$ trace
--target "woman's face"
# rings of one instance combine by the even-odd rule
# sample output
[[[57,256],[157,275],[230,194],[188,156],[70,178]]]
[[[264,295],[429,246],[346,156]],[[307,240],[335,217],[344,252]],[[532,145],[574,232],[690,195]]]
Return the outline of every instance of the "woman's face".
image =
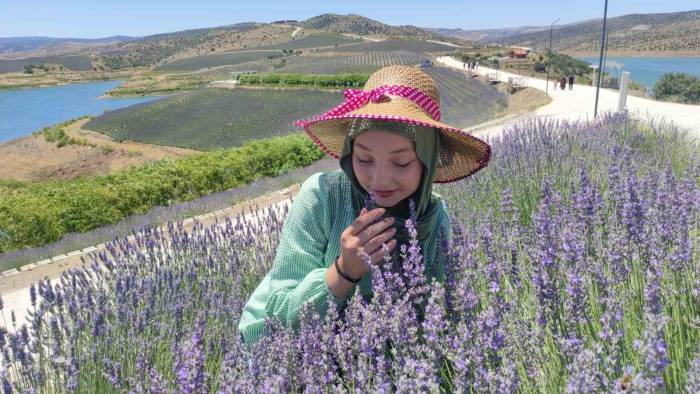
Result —
[[[376,201],[379,206],[386,208],[392,207],[415,192],[420,185],[422,173],[422,165],[415,152],[414,142],[397,134],[383,131],[370,129],[362,133],[354,140],[353,145],[352,161],[354,173],[361,186],[369,193],[374,190],[376,194]],[[381,191],[391,191],[390,195],[382,195]]]

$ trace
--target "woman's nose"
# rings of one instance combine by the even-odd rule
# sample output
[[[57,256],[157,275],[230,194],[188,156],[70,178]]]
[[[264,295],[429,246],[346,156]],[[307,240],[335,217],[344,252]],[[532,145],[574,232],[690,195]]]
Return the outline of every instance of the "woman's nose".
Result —
[[[376,166],[375,171],[373,175],[375,182],[376,187],[382,190],[388,190],[392,188],[390,184],[393,177],[393,171],[390,165],[384,164],[380,164]]]

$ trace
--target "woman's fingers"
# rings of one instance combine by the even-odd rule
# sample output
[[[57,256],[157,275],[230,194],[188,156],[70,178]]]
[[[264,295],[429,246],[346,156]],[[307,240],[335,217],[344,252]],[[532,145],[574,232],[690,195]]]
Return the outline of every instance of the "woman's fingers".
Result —
[[[383,215],[385,211],[383,208],[378,208],[360,215],[347,227],[350,231],[350,235],[354,236],[361,232],[367,225],[372,223]]]
[[[373,264],[377,264],[378,263],[384,259],[385,253],[382,247],[380,246],[376,251],[369,255]],[[390,252],[396,247],[397,241],[393,239],[387,243],[388,249],[389,247],[389,252]]]
[[[393,238],[396,233],[396,227],[392,227],[387,229],[378,235],[374,237],[364,244],[363,248],[366,252],[370,254],[381,248],[382,243],[386,243]]]
[[[371,241],[375,237],[382,233],[389,227],[393,225],[395,221],[393,217],[389,217],[381,220],[375,223],[369,225],[361,232],[357,235],[359,244],[366,247],[365,244]]]

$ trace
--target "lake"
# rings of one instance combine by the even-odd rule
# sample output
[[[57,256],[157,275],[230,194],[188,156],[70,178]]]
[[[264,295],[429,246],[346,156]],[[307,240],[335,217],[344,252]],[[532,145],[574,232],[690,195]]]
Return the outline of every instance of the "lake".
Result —
[[[85,115],[99,115],[106,111],[113,110],[144,102],[156,100],[165,96],[155,96],[124,98],[113,98],[105,99],[97,98],[107,91],[121,84],[119,80],[81,83],[41,88],[18,89],[0,90],[0,143],[26,136],[41,128]]]
[[[629,71],[631,80],[647,85],[649,88],[653,88],[655,83],[660,79],[663,74],[671,72],[684,72],[700,78],[700,57],[616,57],[608,56],[606,59],[606,70],[614,76],[618,76],[618,70],[614,68],[609,67],[609,62],[615,62],[622,65],[621,71]],[[598,65],[599,57],[576,57],[595,65]]]

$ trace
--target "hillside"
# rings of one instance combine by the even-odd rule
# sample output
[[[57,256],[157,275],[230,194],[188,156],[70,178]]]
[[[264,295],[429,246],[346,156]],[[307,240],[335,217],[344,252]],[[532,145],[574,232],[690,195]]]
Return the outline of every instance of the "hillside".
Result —
[[[608,19],[608,26],[609,32],[607,45],[610,52],[695,52],[700,53],[700,10],[657,14],[639,14],[627,15]],[[560,26],[554,28],[552,46],[554,50],[571,53],[578,52],[591,52],[599,50],[602,18]],[[513,35],[495,40],[495,43],[527,46],[537,48],[548,47],[549,31],[543,31]]]
[[[451,37],[455,37],[471,41],[490,42],[507,37],[517,35],[547,30],[549,27],[539,26],[522,26],[520,27],[491,29],[473,30],[466,30],[459,28],[454,28],[450,29],[446,28],[424,28],[427,30]]]
[[[320,30],[335,33],[342,33],[359,35],[364,36],[378,35],[386,37],[396,37],[446,41],[458,44],[467,44],[458,39],[425,29],[410,25],[392,26],[358,15],[352,14],[346,15],[328,14],[324,14],[305,20],[298,25],[304,28]]]
[[[90,47],[98,45],[105,45],[128,41],[137,39],[135,37],[121,36],[116,36],[94,39],[72,38],[40,37],[30,36],[32,37],[0,37],[0,53],[8,57],[13,57],[13,54],[23,56],[32,55],[26,52],[34,51],[34,55],[41,53],[55,53],[76,50],[82,47]]]
[[[123,37],[108,38],[94,41],[86,40],[40,38],[10,38],[0,41],[0,54],[5,47],[8,52],[19,50],[23,52],[3,54],[7,58],[18,58],[20,64],[23,59],[69,53],[70,45],[75,45],[74,52],[85,56],[92,55],[92,68],[96,70],[111,70],[135,67],[155,67],[185,59],[249,49],[295,49],[339,45],[359,41],[360,36],[370,36],[381,39],[390,39],[394,38],[443,41],[459,44],[466,44],[464,40],[449,37],[414,26],[392,26],[358,15],[323,14],[303,21],[283,21],[271,23],[246,22],[217,27],[194,29],[135,38]]]
[[[463,40],[448,37],[413,26],[392,26],[358,15],[324,14],[299,22],[263,24],[251,23],[244,23],[218,28],[193,30],[184,32],[178,32],[146,37],[140,40],[119,45],[126,53],[103,57],[103,62],[106,67],[117,68],[132,66],[146,66],[159,65],[187,58],[244,49],[282,48],[290,41],[302,40],[306,37],[353,35],[353,37],[369,35],[382,38],[402,38],[443,41],[464,44]],[[328,46],[349,41],[336,38],[334,42],[326,38]],[[297,27],[303,28],[292,39],[291,32]],[[295,47],[311,47],[308,45]]]

